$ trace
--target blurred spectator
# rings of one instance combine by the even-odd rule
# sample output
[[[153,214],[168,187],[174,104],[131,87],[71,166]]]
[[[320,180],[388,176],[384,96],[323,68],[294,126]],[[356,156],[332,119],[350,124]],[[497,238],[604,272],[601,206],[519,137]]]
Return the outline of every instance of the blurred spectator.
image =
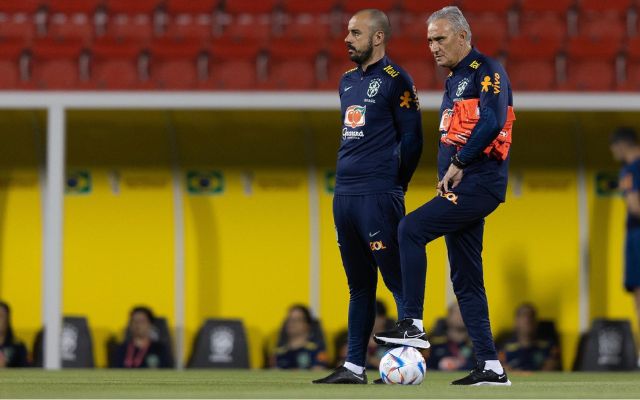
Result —
[[[627,210],[626,225],[625,248],[624,287],[633,296],[635,303],[637,320],[640,324],[640,145],[635,129],[630,127],[620,127],[613,132],[610,137],[610,149],[615,160],[623,164],[620,173],[619,189],[622,193]],[[638,356],[638,365],[640,368],[640,356]]]
[[[376,316],[372,333],[370,337],[367,352],[366,368],[371,369],[377,369],[381,359],[390,348],[390,347],[379,345],[374,341],[373,332],[377,332],[386,331],[393,328],[394,324],[394,321],[388,317],[387,309],[384,303],[379,298],[376,302]]]
[[[427,368],[430,369],[447,371],[466,370],[472,370],[476,365],[476,361],[473,353],[472,344],[463,321],[459,307],[457,303],[453,303],[449,306],[446,320],[445,335],[430,337],[431,347],[430,357],[427,360]]]
[[[287,317],[284,323],[285,340],[284,343],[276,348],[274,353],[270,360],[270,366],[283,369],[324,369],[327,365],[327,357],[325,348],[312,340],[312,331],[313,321],[310,311],[306,306],[300,305],[294,305],[289,309]]]
[[[499,345],[501,361],[505,367],[510,370],[533,371],[538,371],[542,370],[546,371],[559,370],[559,350],[556,342],[549,338],[540,337],[539,333],[536,308],[530,303],[525,303],[516,308],[515,319],[515,330],[509,339]]]
[[[172,362],[170,352],[166,345],[153,339],[152,332],[152,326],[155,318],[150,308],[140,306],[135,308],[131,311],[129,321],[127,338],[117,349],[114,362],[116,368],[172,368]]]
[[[27,351],[25,346],[15,338],[11,323],[10,308],[8,304],[0,301],[0,368],[15,367],[24,367],[28,366],[27,357]]]
[[[335,345],[336,353],[333,365],[336,369],[345,363],[347,355],[348,349],[348,333],[347,329],[343,329],[336,335],[334,343]]]

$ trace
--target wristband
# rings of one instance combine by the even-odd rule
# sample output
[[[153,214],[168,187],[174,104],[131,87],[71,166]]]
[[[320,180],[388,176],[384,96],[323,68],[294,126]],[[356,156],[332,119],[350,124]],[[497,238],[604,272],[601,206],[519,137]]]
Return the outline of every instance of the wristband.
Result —
[[[468,165],[464,163],[459,159],[458,154],[455,154],[455,155],[451,157],[451,163],[457,167],[461,169],[463,169]]]

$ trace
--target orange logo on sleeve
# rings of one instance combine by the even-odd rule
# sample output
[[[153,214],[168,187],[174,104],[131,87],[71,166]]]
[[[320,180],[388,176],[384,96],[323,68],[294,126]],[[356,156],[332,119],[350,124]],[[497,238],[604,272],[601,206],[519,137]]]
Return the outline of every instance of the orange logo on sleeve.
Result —
[[[492,86],[491,79],[491,77],[487,76],[486,75],[483,79],[483,80],[481,83],[482,87],[481,92],[488,92],[489,88],[490,87]]]
[[[404,91],[403,95],[401,96],[400,97],[401,101],[400,105],[401,109],[403,107],[410,108],[410,103],[415,100],[412,99],[411,94],[409,91]]]

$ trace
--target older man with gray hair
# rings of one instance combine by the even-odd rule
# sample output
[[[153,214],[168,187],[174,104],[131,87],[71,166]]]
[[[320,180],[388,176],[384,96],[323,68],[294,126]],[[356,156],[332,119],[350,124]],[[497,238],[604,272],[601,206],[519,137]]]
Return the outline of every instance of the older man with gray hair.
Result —
[[[428,44],[437,64],[451,71],[445,83],[445,92],[440,111],[437,196],[407,216],[399,224],[398,232],[403,280],[403,318],[392,331],[376,333],[375,338],[379,343],[426,348],[430,346],[423,329],[423,309],[426,274],[425,244],[444,235],[447,246],[453,287],[479,364],[467,377],[454,381],[453,385],[511,385],[498,358],[491,330],[483,277],[482,246],[485,217],[491,213],[505,200],[512,129],[515,116],[513,112],[511,87],[505,70],[498,62],[482,54],[471,45],[471,30],[461,11],[456,7],[445,7],[428,18]]]

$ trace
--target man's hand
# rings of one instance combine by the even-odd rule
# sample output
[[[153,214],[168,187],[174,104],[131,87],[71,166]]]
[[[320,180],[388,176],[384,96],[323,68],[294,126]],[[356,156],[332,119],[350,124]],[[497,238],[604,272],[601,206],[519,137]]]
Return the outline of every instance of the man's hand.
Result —
[[[457,187],[461,181],[463,177],[463,169],[459,168],[455,165],[451,164],[442,180],[438,184],[437,188],[439,192],[446,193],[453,189]]]

